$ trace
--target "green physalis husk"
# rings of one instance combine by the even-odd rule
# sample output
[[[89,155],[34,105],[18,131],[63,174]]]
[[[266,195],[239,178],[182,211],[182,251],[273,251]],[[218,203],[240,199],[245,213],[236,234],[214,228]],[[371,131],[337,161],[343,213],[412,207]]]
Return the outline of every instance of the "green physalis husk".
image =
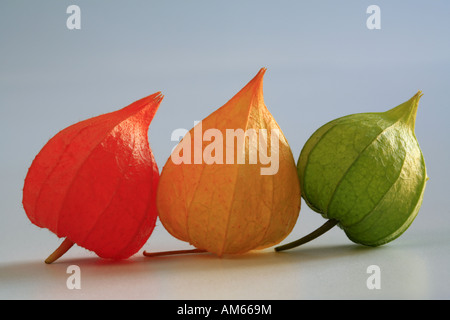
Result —
[[[302,196],[308,205],[328,220],[326,224],[311,234],[293,243],[275,249],[278,251],[288,249],[309,241],[330,229],[337,224],[343,229],[351,241],[370,246],[379,246],[396,239],[410,226],[421,206],[427,178],[425,162],[414,132],[416,114],[419,101],[422,95],[420,91],[408,101],[388,111],[380,113],[362,113],[345,116],[332,121],[319,128],[308,140],[301,151],[297,167],[301,184]]]

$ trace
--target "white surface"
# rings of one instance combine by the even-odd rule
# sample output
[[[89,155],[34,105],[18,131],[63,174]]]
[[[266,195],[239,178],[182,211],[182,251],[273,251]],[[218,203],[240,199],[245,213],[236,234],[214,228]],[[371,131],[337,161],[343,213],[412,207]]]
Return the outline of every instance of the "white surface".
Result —
[[[316,244],[287,253],[274,253],[269,250],[238,257],[217,258],[211,255],[189,255],[154,258],[144,258],[138,255],[129,261],[111,262],[92,257],[82,252],[74,252],[52,265],[45,265],[41,259],[25,259],[0,265],[0,274],[1,285],[0,298],[5,299],[380,299],[449,299],[448,254],[448,245],[430,245],[429,242],[408,244],[404,242],[378,249],[369,249],[352,245],[343,239],[330,245]],[[369,276],[366,272],[367,267],[373,263],[381,267],[381,289],[369,290],[365,284]],[[78,265],[81,270],[81,290],[69,290],[65,284],[69,276],[66,272],[69,265]],[[326,238],[331,240],[339,236]]]
[[[450,299],[450,199],[448,192],[450,177],[449,119],[450,113],[448,92],[450,80],[449,1],[377,1],[382,13],[381,30],[368,30],[366,9],[371,1],[187,1],[76,1],[82,13],[81,31],[66,29],[66,8],[73,2],[1,0],[0,8],[0,299],[129,299],[380,299]],[[175,144],[170,138],[172,131],[179,128],[187,129],[225,103],[263,67],[267,67],[264,83],[265,102],[287,137],[296,159],[307,138],[320,126],[337,117],[358,112],[384,111],[407,100],[419,90],[423,91],[416,122],[416,134],[423,152],[430,178],[418,217],[404,235],[388,245],[378,248],[367,248],[352,244],[341,230],[336,229],[301,248],[277,254],[270,249],[241,256],[220,258],[206,254],[146,259],[139,253],[130,260],[117,263],[102,260],[86,250],[74,247],[54,265],[44,265],[43,260],[62,242],[48,231],[37,228],[28,221],[21,204],[23,181],[31,161],[48,139],[65,127],[78,121],[123,107],[158,90],[166,96],[149,130],[151,148],[161,169]],[[159,224],[144,249],[151,251],[186,249],[188,245],[172,238]],[[285,242],[299,238],[319,226],[325,221],[303,204],[297,226]],[[81,290],[70,290],[66,287],[67,267],[74,264],[81,268]],[[369,290],[366,284],[370,264],[381,267],[381,290]]]

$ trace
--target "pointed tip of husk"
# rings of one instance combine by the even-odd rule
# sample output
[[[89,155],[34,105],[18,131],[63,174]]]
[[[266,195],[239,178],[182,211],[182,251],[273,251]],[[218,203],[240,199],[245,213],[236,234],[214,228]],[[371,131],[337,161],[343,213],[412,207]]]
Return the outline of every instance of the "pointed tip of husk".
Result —
[[[418,92],[411,98],[409,100],[386,112],[387,115],[391,116],[397,120],[402,122],[406,124],[414,131],[417,111],[420,99],[423,95],[422,91],[418,89]]]
[[[149,96],[149,97],[153,97],[153,99],[157,102],[161,102],[164,98],[165,96],[161,93],[163,92],[159,91],[155,93]]]
[[[414,98],[415,96],[417,100],[417,97],[419,99],[423,96],[423,92],[420,90],[417,90],[419,91],[415,94]]]
[[[264,67],[259,70],[259,71],[255,76],[248,84],[249,87],[253,87],[253,92],[263,98],[263,82],[264,76],[267,70],[268,69]]]
[[[152,103],[158,104],[159,103],[163,100],[164,96],[161,91],[159,91],[152,94],[138,100],[131,104],[130,106],[132,105],[136,105],[140,107],[141,108],[143,108],[148,105]]]
[[[142,99],[144,101],[146,105],[150,105],[152,103],[156,104],[155,105],[156,110],[157,109],[164,98],[164,96],[161,91],[159,91]]]
[[[422,91],[418,89],[418,91],[408,102],[409,106],[409,110],[404,113],[406,113],[406,117],[404,118],[405,122],[405,123],[409,124],[412,129],[414,129],[415,125],[416,116],[419,103],[420,100],[423,95]]]
[[[139,100],[138,100],[124,109],[129,109],[130,114],[140,114],[145,115],[145,122],[147,126],[149,126],[155,115],[164,97],[164,95],[159,91],[152,94]]]
[[[258,74],[259,76],[259,74],[264,75],[267,70],[267,68],[266,67],[262,67],[259,71]]]
[[[257,75],[258,78],[258,75],[261,79],[261,81],[264,76],[267,70],[267,69],[268,68],[264,67],[260,69]]]
[[[262,92],[263,80],[264,76],[267,70],[268,69],[264,67],[259,70],[259,71],[255,76],[248,84],[249,85],[253,86],[257,89],[261,90]]]
[[[250,101],[255,101],[264,102],[263,93],[263,81],[264,75],[267,69],[262,67],[255,76],[236,94],[224,105],[223,104],[222,108],[227,107],[231,103],[238,101],[242,101],[242,99]]]

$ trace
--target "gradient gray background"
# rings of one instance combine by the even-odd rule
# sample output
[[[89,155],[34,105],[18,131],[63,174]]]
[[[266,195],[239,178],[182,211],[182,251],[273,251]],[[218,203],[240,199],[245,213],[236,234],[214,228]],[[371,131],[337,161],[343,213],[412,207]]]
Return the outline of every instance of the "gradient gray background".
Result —
[[[0,6],[0,298],[136,298],[155,299],[178,298],[262,298],[266,299],[391,298],[450,298],[449,256],[450,232],[449,168],[450,8],[449,1],[281,1],[33,1],[1,0]],[[162,91],[165,97],[149,130],[150,144],[161,170],[175,143],[170,140],[171,132],[179,127],[188,129],[226,102],[252,78],[262,66],[267,68],[264,83],[265,102],[287,137],[296,160],[304,143],[317,128],[335,118],[352,113],[384,111],[407,100],[419,90],[423,91],[416,122],[416,135],[423,151],[430,177],[421,211],[412,226],[401,238],[382,248],[368,249],[352,244],[338,228],[301,249],[277,255],[270,250],[238,257],[219,259],[213,256],[185,256],[146,260],[139,254],[128,262],[114,263],[101,260],[86,250],[75,247],[57,264],[48,267],[41,262],[60,242],[52,233],[35,227],[28,220],[20,203],[23,180],[34,156],[51,137],[66,126],[96,115],[116,110],[156,91]],[[172,238],[159,223],[144,249],[155,251],[190,247]],[[285,242],[296,239],[319,226],[324,220],[303,204],[297,226]],[[71,264],[80,265],[82,272],[82,289],[73,291],[66,289],[66,267]],[[368,290],[366,268],[372,264],[380,265],[382,272],[382,290]],[[81,30],[68,30],[66,8],[73,3],[81,7]],[[368,30],[366,9],[371,3],[381,7],[381,30]]]

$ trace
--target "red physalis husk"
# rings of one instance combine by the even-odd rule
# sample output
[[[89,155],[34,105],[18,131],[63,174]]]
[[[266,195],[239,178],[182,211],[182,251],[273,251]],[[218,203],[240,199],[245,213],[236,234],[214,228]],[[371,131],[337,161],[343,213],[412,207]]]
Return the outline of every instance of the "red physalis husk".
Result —
[[[135,102],[120,110],[85,120],[63,129],[46,144],[35,158],[26,177],[23,192],[23,206],[31,222],[40,227],[47,228],[58,236],[66,238],[60,251],[65,251],[74,243],[93,251],[100,257],[115,259],[125,259],[136,253],[148,239],[154,228],[157,216],[155,197],[159,176],[159,172],[148,141],[148,128],[164,96],[158,92]],[[49,258],[47,262],[52,262],[65,252],[58,252],[55,257]]]

